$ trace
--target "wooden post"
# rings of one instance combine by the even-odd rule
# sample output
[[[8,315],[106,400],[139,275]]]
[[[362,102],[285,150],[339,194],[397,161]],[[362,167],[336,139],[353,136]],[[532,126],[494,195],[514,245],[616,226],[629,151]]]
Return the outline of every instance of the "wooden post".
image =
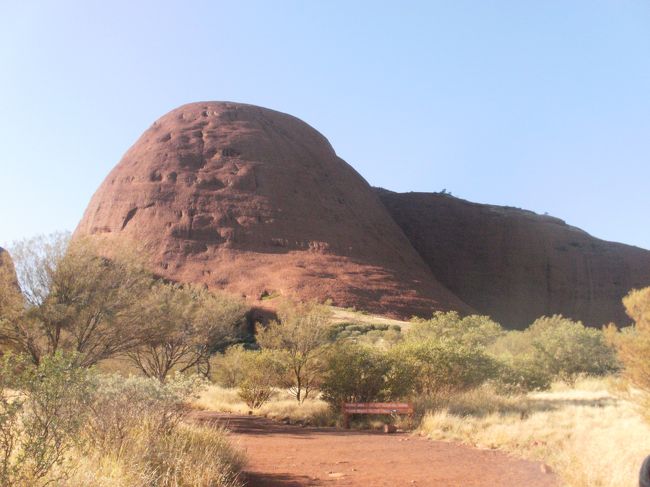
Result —
[[[346,411],[346,403],[344,402],[342,403],[343,421],[343,425],[345,429],[350,429],[350,416]]]

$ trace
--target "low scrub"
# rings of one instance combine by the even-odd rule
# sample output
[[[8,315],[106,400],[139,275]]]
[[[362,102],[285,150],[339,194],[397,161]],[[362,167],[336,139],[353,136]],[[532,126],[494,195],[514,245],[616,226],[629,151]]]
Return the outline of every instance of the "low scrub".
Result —
[[[43,358],[39,366],[32,365],[28,359],[6,355],[0,369],[0,484],[21,487],[103,485],[162,487],[194,486],[231,487],[241,485],[237,478],[244,459],[241,454],[231,447],[224,431],[188,425],[183,421],[189,409],[187,404],[202,385],[197,378],[176,376],[163,383],[155,379],[97,375],[92,369],[77,367],[78,357],[58,353]]]

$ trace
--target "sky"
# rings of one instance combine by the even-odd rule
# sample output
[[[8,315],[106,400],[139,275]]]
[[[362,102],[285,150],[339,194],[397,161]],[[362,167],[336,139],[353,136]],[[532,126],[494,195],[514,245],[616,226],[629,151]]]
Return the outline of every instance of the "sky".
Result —
[[[556,216],[600,238],[650,248],[650,4],[647,0],[377,1],[164,1],[48,1],[0,0],[0,246],[41,233],[74,229],[94,191],[123,154],[152,122],[176,106],[193,101],[225,100],[255,104],[295,115],[325,134],[337,152],[373,185],[396,191],[446,191],[472,201],[519,207]]]

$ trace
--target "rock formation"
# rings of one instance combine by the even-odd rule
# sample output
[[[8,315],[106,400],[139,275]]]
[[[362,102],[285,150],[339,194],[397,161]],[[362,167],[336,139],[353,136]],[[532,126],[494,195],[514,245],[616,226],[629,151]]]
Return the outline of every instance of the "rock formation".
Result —
[[[627,323],[620,299],[632,288],[650,285],[650,251],[600,240],[558,219],[518,209],[470,203],[444,194],[375,192],[358,173],[338,157],[324,136],[295,117],[255,106],[224,102],[205,102],[182,106],[157,120],[129,150],[95,193],[74,236],[91,236],[109,245],[116,240],[131,240],[144,247],[156,273],[170,280],[201,283],[246,297],[252,304],[272,307],[276,296],[303,299],[331,300],[336,305],[398,317],[429,316],[434,309],[486,313],[510,328],[523,328],[541,315],[559,313],[595,326],[612,321]]]
[[[439,283],[390,216],[368,183],[336,154],[323,135],[295,117],[260,107],[226,102],[205,102],[182,106],[159,119],[133,145],[95,193],[74,236],[91,235],[109,244],[114,239],[131,239],[147,248],[156,273],[175,281],[198,282],[244,296],[250,300],[270,302],[275,295],[304,299],[332,300],[336,305],[403,317],[415,314],[427,316],[433,311],[454,309],[465,313],[471,309]]]
[[[595,327],[610,322],[629,323],[620,300],[631,289],[650,285],[650,251],[626,245],[599,240],[559,219],[513,208],[479,204],[437,193],[395,193],[378,189],[381,200],[440,282],[480,313],[487,314],[509,328],[523,328],[539,316],[559,313]]]

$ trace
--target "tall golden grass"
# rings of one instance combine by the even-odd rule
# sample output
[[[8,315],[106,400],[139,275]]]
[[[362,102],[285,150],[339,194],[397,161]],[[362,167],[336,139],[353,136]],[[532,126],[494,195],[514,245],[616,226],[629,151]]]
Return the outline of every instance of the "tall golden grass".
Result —
[[[612,394],[612,383],[605,379],[581,380],[572,388],[559,384],[547,392],[506,399],[486,389],[471,392],[447,399],[447,404],[426,414],[420,426],[420,432],[435,440],[457,441],[478,447],[504,450],[525,458],[542,461],[550,465],[562,478],[567,487],[629,487],[638,484],[638,471],[642,461],[650,452],[650,429],[633,404]]]
[[[300,423],[318,426],[332,426],[336,423],[336,419],[326,402],[317,397],[307,399],[300,403],[286,391],[276,390],[269,401],[253,412],[256,414],[276,420],[286,420],[292,423]],[[247,414],[251,410],[239,397],[236,388],[226,388],[216,385],[211,385],[202,391],[198,398],[191,403],[194,407],[200,409],[238,414]]]
[[[245,462],[243,454],[230,444],[226,430],[191,424],[182,424],[169,435],[156,437],[154,442],[150,433],[144,430],[130,432],[130,441],[117,451],[92,449],[88,451],[75,451],[71,459],[76,466],[71,476],[62,484],[66,487],[152,487],[241,487],[242,483],[238,476]]]

